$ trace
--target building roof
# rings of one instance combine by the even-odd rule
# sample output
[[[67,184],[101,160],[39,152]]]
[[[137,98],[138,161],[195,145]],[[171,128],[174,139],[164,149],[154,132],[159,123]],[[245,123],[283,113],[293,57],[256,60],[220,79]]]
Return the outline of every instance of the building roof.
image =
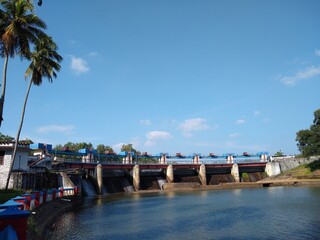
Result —
[[[20,140],[19,143],[19,145],[22,145],[27,146],[31,144],[32,144],[34,143],[30,140]],[[16,142],[15,141],[1,140],[0,141],[0,145],[12,145]]]

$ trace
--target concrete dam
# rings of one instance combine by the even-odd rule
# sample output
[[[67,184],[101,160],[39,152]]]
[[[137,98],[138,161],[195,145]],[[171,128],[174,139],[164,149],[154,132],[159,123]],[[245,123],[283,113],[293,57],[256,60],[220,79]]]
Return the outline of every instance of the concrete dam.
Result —
[[[104,165],[100,164],[81,166],[85,173],[82,178],[89,179],[95,187],[97,193],[107,193],[128,192],[144,190],[161,190],[165,188],[166,184],[170,183],[183,184],[212,185],[218,185],[222,183],[243,182],[256,182],[268,176],[266,172],[266,162],[257,162],[259,163],[211,164],[176,164],[172,165],[162,164],[145,164],[141,165],[125,164]]]

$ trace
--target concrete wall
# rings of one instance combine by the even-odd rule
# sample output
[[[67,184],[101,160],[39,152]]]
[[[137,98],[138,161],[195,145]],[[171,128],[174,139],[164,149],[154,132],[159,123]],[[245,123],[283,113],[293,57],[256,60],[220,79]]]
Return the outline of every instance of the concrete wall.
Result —
[[[4,189],[5,188],[8,175],[8,173],[11,161],[11,155],[8,155],[6,151],[6,154],[4,156],[4,164],[2,165],[0,165],[0,189]],[[10,185],[9,183],[9,188],[12,188],[12,181]]]
[[[4,189],[5,188],[9,170],[11,162],[11,159],[13,148],[2,149],[5,151],[4,160],[4,164],[0,166],[0,189]],[[19,169],[23,171],[27,171],[28,169],[28,159],[29,149],[21,148],[17,150],[17,152],[13,168],[13,170],[17,170]],[[9,185],[9,189],[13,187],[13,182],[11,177]]]
[[[283,172],[294,168],[302,164],[307,164],[319,159],[320,159],[319,155],[318,157],[302,158],[297,158],[294,156],[286,156],[284,157],[272,157],[272,162],[278,162],[280,167],[280,171]]]

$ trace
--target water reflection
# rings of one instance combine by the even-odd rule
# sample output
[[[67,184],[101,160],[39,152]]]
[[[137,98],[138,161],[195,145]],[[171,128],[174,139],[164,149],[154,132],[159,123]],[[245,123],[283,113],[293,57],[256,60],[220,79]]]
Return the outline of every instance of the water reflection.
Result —
[[[319,206],[320,194],[320,188],[292,187],[284,187],[280,188],[270,188],[252,189],[188,192],[165,192],[146,194],[138,194],[111,196],[87,200],[84,207],[73,213],[64,215],[57,221],[55,229],[50,235],[49,239],[183,239],[308,239],[316,239],[320,234]]]
[[[233,192],[235,196],[239,196],[241,194],[241,190],[243,189],[234,189]]]

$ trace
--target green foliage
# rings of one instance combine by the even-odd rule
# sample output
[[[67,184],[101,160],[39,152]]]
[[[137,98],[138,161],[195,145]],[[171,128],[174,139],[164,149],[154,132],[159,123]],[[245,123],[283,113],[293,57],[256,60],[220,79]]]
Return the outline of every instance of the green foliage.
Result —
[[[140,153],[140,152],[133,148],[133,144],[123,144],[121,150],[122,151],[130,152],[134,152],[134,153],[139,155]]]
[[[104,145],[104,144],[101,144],[97,145],[97,150],[99,154],[103,154],[112,153],[114,152],[112,148],[113,147],[107,146]]]
[[[121,151],[125,151],[129,152],[134,151],[133,144],[123,144],[121,148]]]
[[[25,58],[29,60],[31,57],[30,47],[38,42],[38,39],[45,35],[44,30],[46,29],[46,25],[39,17],[34,14],[34,6],[30,1],[20,0],[5,1],[1,0],[0,5],[0,56],[4,58],[4,63],[3,77],[1,86],[0,109],[0,126],[3,119],[3,112],[5,97],[8,60],[11,57],[20,56],[22,60]],[[45,63],[40,65],[45,66]]]
[[[14,137],[8,136],[10,135],[5,135],[1,133],[0,134],[0,141],[9,141],[10,142],[14,140]]]
[[[138,159],[138,162],[143,164],[152,163],[158,163],[158,159],[154,158],[142,157]]]
[[[294,168],[281,173],[282,176],[287,176],[294,177],[300,179],[316,179],[320,178],[320,159],[317,159],[319,160],[306,164],[301,164],[301,165]]]
[[[320,109],[319,109],[314,112],[314,116],[313,125],[310,126],[310,129],[302,130],[298,131],[296,135],[296,139],[298,148],[302,155],[306,157],[320,155]]]
[[[24,193],[22,190],[16,190],[11,189],[7,190],[0,190],[0,204],[1,204],[11,199]]]
[[[274,154],[275,157],[279,157],[284,156],[284,153],[280,150]]]
[[[71,151],[78,152],[78,150],[86,148],[93,148],[93,145],[90,143],[88,143],[82,142],[78,143],[69,142],[63,145],[63,146],[60,144],[56,145],[54,149],[57,150],[67,150]]]
[[[320,160],[319,160],[312,162],[306,165],[306,167],[310,169],[311,172],[313,172],[317,170],[320,170]]]
[[[54,150],[60,151],[63,150],[63,146],[61,144],[57,144],[54,148]]]
[[[249,174],[247,173],[242,173],[241,178],[242,178],[244,182],[249,182],[250,180]]]

